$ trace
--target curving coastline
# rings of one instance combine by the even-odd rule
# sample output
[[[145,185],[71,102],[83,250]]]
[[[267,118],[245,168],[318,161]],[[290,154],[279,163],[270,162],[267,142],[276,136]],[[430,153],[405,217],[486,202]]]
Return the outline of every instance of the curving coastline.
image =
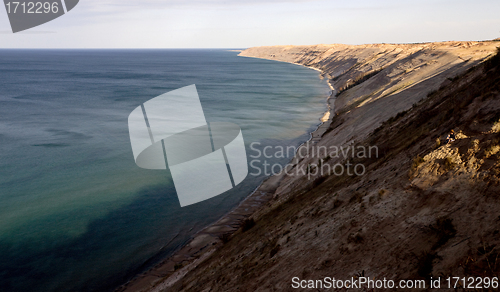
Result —
[[[311,140],[318,145],[347,145],[365,139],[372,131],[398,112],[406,110],[419,101],[425,98],[427,93],[447,84],[450,79],[481,63],[495,53],[496,42],[447,42],[437,43],[401,45],[366,45],[358,46],[338,45],[262,47],[245,50],[239,55],[282,61],[317,68],[341,94],[336,98],[328,99],[332,104],[332,113],[327,121],[311,134]],[[170,259],[162,263],[126,286],[121,291],[163,291],[174,285],[212,255],[222,244],[218,236],[223,233],[231,233],[237,230],[242,219],[248,216],[259,218],[285,202],[298,190],[302,190],[309,184],[304,178],[282,175],[269,178],[238,207],[213,225],[208,227]],[[311,159],[292,159],[296,165],[304,165],[315,162]],[[184,263],[182,267],[175,267],[175,263]]]
[[[213,253],[224,240],[224,236],[229,236],[239,229],[243,221],[251,216],[258,210],[271,200],[283,176],[269,176],[236,207],[218,220],[199,231],[183,246],[173,254],[145,272],[138,275],[128,282],[116,289],[115,292],[150,291],[159,291],[166,289],[174,284],[192,269],[212,255]],[[330,100],[334,97],[335,92],[329,81],[327,83],[332,91],[325,101],[328,109],[322,117],[318,117],[320,122],[316,128],[311,132],[308,140],[297,147],[297,151],[309,142],[319,139],[328,128],[330,124],[333,110]],[[315,68],[296,63],[293,64],[308,68],[323,73],[320,69]],[[291,163],[297,163],[297,161],[293,158]],[[178,268],[182,265],[182,269]]]

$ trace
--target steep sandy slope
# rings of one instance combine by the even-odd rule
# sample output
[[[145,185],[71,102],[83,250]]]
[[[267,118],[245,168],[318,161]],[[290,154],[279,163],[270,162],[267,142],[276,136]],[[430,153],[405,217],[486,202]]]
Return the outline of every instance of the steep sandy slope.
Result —
[[[500,265],[498,249],[500,222],[499,193],[500,114],[498,57],[480,64],[495,54],[499,41],[483,42],[453,42],[399,45],[385,44],[353,46],[339,45],[258,47],[243,51],[240,55],[295,63],[320,69],[335,90],[336,97],[330,99],[332,110],[330,118],[303,149],[308,155],[295,157],[290,174],[273,177],[259,190],[258,195],[273,199],[242,223],[243,228],[234,233],[229,232],[203,246],[203,235],[196,237],[186,248],[196,245],[196,253],[175,255],[169,260],[125,286],[123,291],[290,291],[292,278],[317,279],[327,276],[342,279],[363,275],[379,279],[423,279],[438,275],[498,276]],[[376,147],[378,154],[370,157],[360,155],[318,155],[318,149],[345,149],[349,147]],[[347,164],[364,166],[361,176],[331,172],[337,164]],[[442,145],[450,129],[456,129],[458,139],[450,145]]]
[[[336,91],[337,97],[329,100],[333,109],[330,119],[334,127],[330,128],[331,133],[315,138],[314,141],[319,141],[317,146],[332,146],[343,147],[366,138],[367,135],[385,121],[397,113],[408,109],[417,102],[425,98],[427,94],[450,82],[452,78],[494,55],[500,42],[489,41],[485,42],[451,42],[397,45],[393,44],[381,44],[350,46],[344,45],[294,46],[259,47],[247,49],[239,55],[250,56],[300,64],[320,69]],[[286,194],[303,183],[292,176],[285,176],[277,193]],[[318,159],[304,158],[298,165],[303,168],[310,164],[318,163]]]
[[[465,276],[498,277],[500,273],[500,76],[500,55],[450,80],[427,98],[381,123],[375,124],[369,134],[360,136],[352,142],[355,147],[375,145],[380,149],[378,157],[349,157],[346,161],[365,165],[366,171],[363,176],[338,175],[286,178],[267,207],[253,215],[256,224],[239,230],[223,243],[217,251],[171,286],[160,290],[173,291],[291,291],[292,278],[309,279],[321,279],[328,276],[343,279],[364,275],[375,279],[428,279],[432,277]],[[334,133],[342,124],[344,112],[335,118],[323,140]],[[455,142],[443,146],[446,135],[453,128],[458,134]],[[341,158],[325,158],[321,166],[347,162]]]

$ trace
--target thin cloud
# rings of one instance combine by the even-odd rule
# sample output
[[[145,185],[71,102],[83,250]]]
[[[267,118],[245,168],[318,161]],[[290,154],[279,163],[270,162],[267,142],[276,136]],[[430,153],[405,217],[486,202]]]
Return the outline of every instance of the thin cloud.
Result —
[[[319,0],[237,0],[230,1],[226,0],[194,0],[190,1],[174,0],[98,0],[87,0],[85,6],[93,10],[98,10],[100,11],[112,9],[116,11],[122,10],[139,9],[163,9],[172,8],[193,7],[198,8],[202,7],[231,6],[256,5],[269,4],[284,3],[282,4],[291,3],[316,2]]]
[[[55,31],[20,31],[22,32],[17,32],[17,34],[47,34],[58,33]],[[1,30],[3,31],[0,31],[0,34],[7,34],[12,35],[12,31],[11,30],[5,31]]]

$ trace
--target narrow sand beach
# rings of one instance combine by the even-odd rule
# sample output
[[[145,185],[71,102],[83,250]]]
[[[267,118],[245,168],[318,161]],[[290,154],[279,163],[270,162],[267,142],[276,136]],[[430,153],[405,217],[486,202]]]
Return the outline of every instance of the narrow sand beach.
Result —
[[[229,236],[240,228],[242,222],[253,214],[270,200],[279,186],[285,173],[269,177],[234,209],[217,221],[198,232],[188,243],[173,254],[156,265],[147,271],[137,276],[127,283],[116,289],[116,292],[159,291],[169,287],[213,253],[223,241],[224,236]],[[329,86],[332,90],[326,100],[327,110],[319,120],[321,122],[315,130],[311,132],[309,140],[305,142],[297,148],[297,151],[311,143],[317,143],[329,127],[333,116],[335,115],[333,105],[335,94],[332,85],[328,82]],[[321,72],[319,69],[294,63],[301,66]],[[297,164],[296,158],[293,158],[290,163],[292,166]]]
[[[410,44],[397,45],[393,44],[345,45],[291,46],[257,47],[246,50],[240,55],[291,63],[307,67],[319,71],[322,78],[327,78],[331,89],[338,88],[347,92],[335,98],[334,90],[327,100],[329,114],[324,115],[318,128],[312,132],[309,142],[302,145],[298,149],[312,145],[344,145],[365,137],[384,121],[401,111],[406,110],[425,97],[430,90],[438,88],[460,73],[488,58],[496,49],[494,42],[444,42],[440,43]],[[238,230],[243,220],[251,215],[258,216],[261,207],[265,207],[274,195],[281,202],[293,189],[302,187],[304,178],[288,176],[284,173],[269,178],[235,209],[194,236],[192,240],[173,255],[147,272],[142,274],[123,286],[117,291],[159,291],[172,285],[213,253],[224,242],[220,239]],[[376,76],[358,87],[348,90],[349,86],[353,86],[372,72],[385,72]],[[309,163],[314,163],[313,158],[298,159],[294,158],[289,164],[305,167]],[[329,125],[340,116],[339,126],[332,130]],[[321,62],[324,58],[328,58],[328,66]]]

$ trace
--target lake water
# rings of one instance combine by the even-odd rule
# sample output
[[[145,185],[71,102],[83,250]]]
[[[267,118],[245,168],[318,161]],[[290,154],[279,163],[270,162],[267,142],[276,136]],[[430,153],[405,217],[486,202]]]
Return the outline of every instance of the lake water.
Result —
[[[141,169],[135,165],[130,144],[127,120],[131,111],[142,103],[163,93],[196,83],[207,121],[233,122],[241,127],[249,155],[249,143],[260,142],[260,147],[282,145],[298,145],[307,140],[326,110],[325,101],[329,93],[326,81],[319,78],[318,72],[295,65],[257,59],[238,57],[236,52],[221,50],[0,50],[0,291],[110,291],[173,252],[188,241],[193,234],[218,219],[236,206],[258,186],[265,176],[249,176],[236,188],[211,199],[184,208],[180,207],[169,171]],[[289,159],[274,159],[276,163],[286,163]]]

